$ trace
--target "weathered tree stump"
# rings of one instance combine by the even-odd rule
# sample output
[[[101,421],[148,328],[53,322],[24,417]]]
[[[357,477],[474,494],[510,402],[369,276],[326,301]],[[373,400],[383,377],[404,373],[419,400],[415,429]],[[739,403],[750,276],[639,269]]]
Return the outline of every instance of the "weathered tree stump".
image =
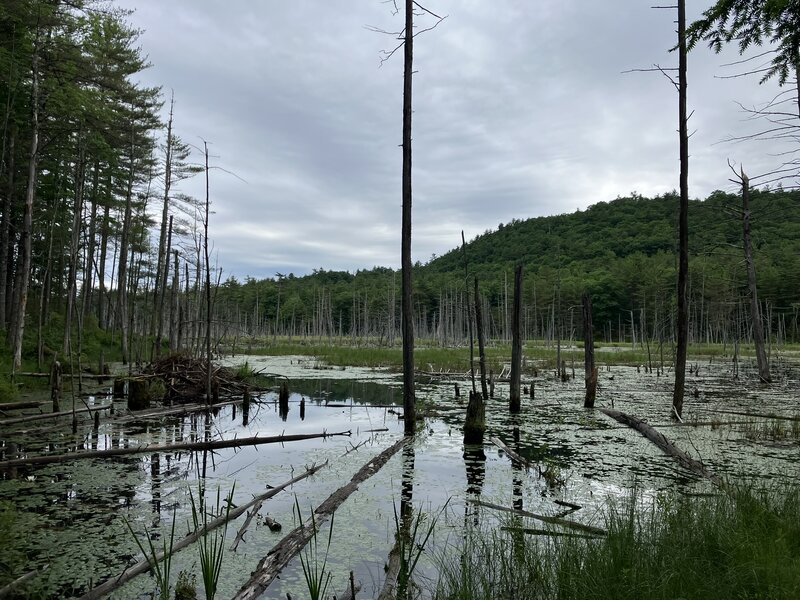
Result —
[[[60,402],[62,386],[61,365],[59,361],[54,360],[51,367],[50,377],[52,408],[52,413],[60,412]]]
[[[464,444],[482,444],[485,431],[485,405],[480,394],[470,391],[464,428]]]
[[[147,379],[137,378],[132,378],[128,380],[128,409],[132,411],[145,409],[150,407],[150,387]]]
[[[126,385],[127,381],[126,378],[121,377],[115,379],[113,383],[113,398],[124,398],[126,394]]]

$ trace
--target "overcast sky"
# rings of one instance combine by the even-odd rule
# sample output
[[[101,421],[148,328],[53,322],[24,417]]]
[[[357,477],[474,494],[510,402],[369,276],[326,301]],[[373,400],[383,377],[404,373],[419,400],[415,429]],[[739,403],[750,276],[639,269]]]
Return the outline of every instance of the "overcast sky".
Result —
[[[395,47],[396,38],[370,31],[366,26],[399,32],[403,17],[382,0],[259,0],[120,0],[120,6],[136,9],[128,20],[143,31],[139,44],[152,63],[142,82],[175,91],[175,131],[188,143],[210,142],[215,164],[236,174],[241,180],[218,169],[211,174],[212,217],[209,232],[225,276],[273,277],[277,272],[304,274],[315,268],[352,271],[375,266],[400,266],[402,51],[381,66],[381,51]],[[661,73],[622,74],[626,69],[676,65],[674,11],[649,9],[653,2],[627,0],[597,1],[428,0],[427,8],[448,17],[438,27],[415,38],[413,145],[413,259],[425,262],[459,244],[462,228],[468,239],[511,220],[568,212],[633,192],[656,195],[678,188],[677,93]],[[752,130],[736,101],[752,106],[776,93],[775,85],[758,87],[756,78],[719,79],[736,71],[721,65],[738,58],[735,54],[717,55],[700,46],[689,57],[690,132],[690,195],[699,198],[718,188],[733,191],[726,159],[741,161],[752,175],[766,170],[774,162],[771,145],[719,143],[728,137]],[[204,198],[200,179],[181,184],[182,191]],[[709,2],[690,2],[690,18],[696,16]],[[421,27],[432,24],[431,18],[417,21]]]

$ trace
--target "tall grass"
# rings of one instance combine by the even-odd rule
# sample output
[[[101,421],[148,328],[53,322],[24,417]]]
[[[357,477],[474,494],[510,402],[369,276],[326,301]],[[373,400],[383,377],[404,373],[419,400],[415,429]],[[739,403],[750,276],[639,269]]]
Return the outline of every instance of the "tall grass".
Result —
[[[738,490],[727,496],[697,498],[671,494],[646,502],[636,493],[606,508],[607,536],[597,539],[566,537],[529,537],[497,531],[471,530],[460,552],[451,548],[441,560],[439,583],[433,595],[436,599],[632,599],[800,598],[800,488],[795,484],[776,491]]]

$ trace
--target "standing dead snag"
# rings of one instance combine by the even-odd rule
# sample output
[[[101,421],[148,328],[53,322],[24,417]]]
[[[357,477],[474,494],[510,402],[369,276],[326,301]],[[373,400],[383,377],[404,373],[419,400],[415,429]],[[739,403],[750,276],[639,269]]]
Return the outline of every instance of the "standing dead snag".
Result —
[[[741,216],[743,227],[743,245],[747,276],[753,337],[755,348],[759,377],[762,382],[769,383],[771,379],[768,361],[765,350],[765,337],[758,298],[757,291],[755,266],[752,252],[750,210],[750,194],[749,179],[740,166],[740,172],[736,176],[736,181],[742,187],[742,205]]]
[[[510,413],[518,413],[521,409],[521,398],[520,394],[521,372],[522,348],[521,316],[522,286],[523,279],[522,274],[523,268],[521,264],[516,266],[515,275],[515,279],[514,300],[512,318],[512,348],[510,386]]]
[[[478,280],[475,276],[474,283],[474,290],[476,327],[479,351],[479,362],[482,396],[484,402],[489,399],[489,394],[487,386],[486,373],[486,363],[485,346],[482,316],[482,312],[480,304]]]
[[[584,329],[584,344],[585,390],[586,388],[584,406],[586,408],[593,408],[595,403],[597,380],[597,370],[595,366],[594,355],[593,329],[592,314],[592,303],[588,293],[584,292],[582,296],[583,321]]]
[[[687,49],[685,0],[678,0],[678,42],[679,64],[678,70],[679,116],[680,199],[679,208],[679,252],[677,290],[677,310],[676,331],[677,343],[675,361],[675,380],[673,392],[673,410],[678,419],[682,417],[682,412],[685,384],[686,361],[688,346],[688,320],[689,316],[688,305],[688,276],[689,272],[688,249],[688,204],[689,200],[688,183],[688,166],[689,162],[688,149],[687,80]]]
[[[415,432],[416,419],[415,408],[414,365],[414,344],[412,282],[411,239],[412,195],[412,150],[411,146],[413,53],[413,0],[405,0],[404,70],[402,143],[402,221],[401,244],[402,297],[401,301],[403,372],[404,431],[407,435]]]

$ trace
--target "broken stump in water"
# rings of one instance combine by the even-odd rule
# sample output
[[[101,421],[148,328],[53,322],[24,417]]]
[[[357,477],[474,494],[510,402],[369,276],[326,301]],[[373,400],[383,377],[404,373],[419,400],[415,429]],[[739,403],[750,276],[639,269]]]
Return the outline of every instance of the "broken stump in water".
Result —
[[[133,411],[145,409],[150,407],[150,388],[148,380],[143,378],[130,378],[128,381],[128,409]]]
[[[464,428],[464,444],[482,444],[485,430],[485,406],[480,394],[470,391]]]
[[[126,394],[126,388],[127,378],[119,377],[114,380],[113,385],[113,398],[124,398]]]

